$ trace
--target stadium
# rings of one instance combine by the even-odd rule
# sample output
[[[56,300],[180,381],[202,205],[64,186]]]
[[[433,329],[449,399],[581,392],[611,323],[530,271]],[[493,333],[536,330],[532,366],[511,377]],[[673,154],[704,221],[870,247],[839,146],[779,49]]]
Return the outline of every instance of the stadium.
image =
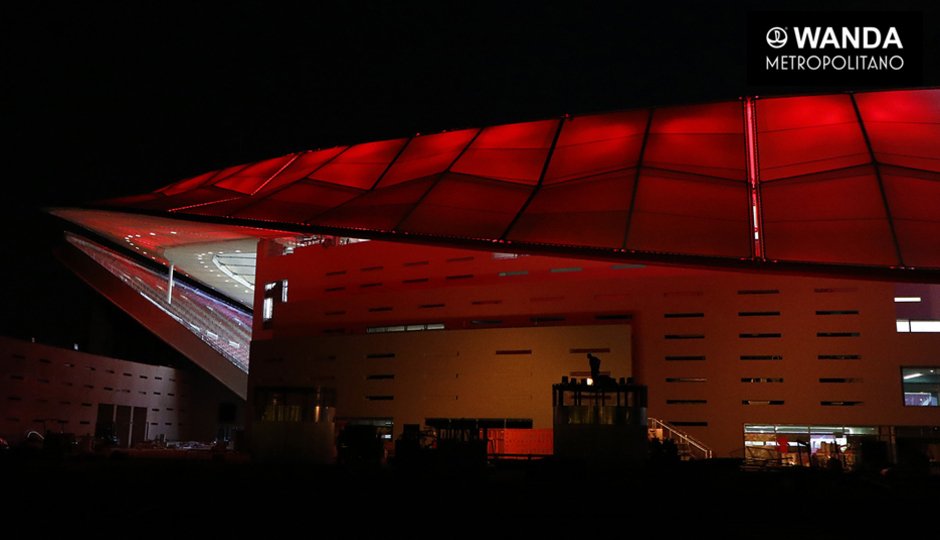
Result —
[[[940,188],[940,89],[916,89],[774,97],[587,114],[428,134],[299,152],[201,174],[150,193],[50,210],[68,231],[57,256],[87,283],[206,371],[238,399],[223,423],[245,428],[254,454],[313,453],[305,444],[321,426],[320,406],[329,408],[337,425],[371,425],[388,441],[399,438],[406,426],[467,419],[505,428],[494,452],[552,453],[542,433],[552,429],[552,383],[588,377],[586,354],[600,356],[604,374],[648,386],[650,427],[680,442],[685,457],[773,458],[800,465],[836,446],[854,453],[868,440],[882,443],[896,462],[918,455],[940,455],[940,363],[934,354],[940,344],[940,244],[936,202]],[[105,394],[70,406],[86,426],[115,420],[115,404],[167,416],[166,421],[124,422],[124,444],[146,439],[190,437],[174,410]],[[34,406],[22,401],[7,415],[5,432],[21,432]],[[45,367],[23,352],[20,365],[26,380]],[[147,398],[164,400],[158,383]]]

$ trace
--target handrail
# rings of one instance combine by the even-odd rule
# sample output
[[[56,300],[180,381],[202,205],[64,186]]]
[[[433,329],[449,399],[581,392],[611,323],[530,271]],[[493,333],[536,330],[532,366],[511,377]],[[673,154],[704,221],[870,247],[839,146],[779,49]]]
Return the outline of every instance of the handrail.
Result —
[[[664,421],[652,417],[648,417],[648,427],[655,429],[656,427],[663,429],[665,439],[667,434],[669,434],[669,439],[675,440],[677,439],[687,444],[701,453],[704,459],[711,459],[713,456],[713,451],[700,441],[689,435],[677,429],[673,426]]]

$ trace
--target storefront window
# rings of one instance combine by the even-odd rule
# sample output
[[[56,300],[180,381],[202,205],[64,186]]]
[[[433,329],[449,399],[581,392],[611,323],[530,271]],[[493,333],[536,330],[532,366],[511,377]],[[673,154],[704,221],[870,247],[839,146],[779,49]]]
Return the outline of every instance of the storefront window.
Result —
[[[773,466],[793,466],[853,468],[855,465],[862,440],[876,438],[878,431],[876,427],[854,426],[765,425],[746,424],[744,436],[745,450],[745,459],[750,462]]]

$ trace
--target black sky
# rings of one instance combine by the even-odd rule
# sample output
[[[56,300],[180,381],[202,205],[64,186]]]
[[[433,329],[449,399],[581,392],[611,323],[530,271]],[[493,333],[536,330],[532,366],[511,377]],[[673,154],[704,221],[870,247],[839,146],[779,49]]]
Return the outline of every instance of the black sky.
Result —
[[[28,2],[2,8],[4,127],[8,139],[3,211],[8,250],[3,263],[5,300],[2,334],[47,336],[51,340],[83,340],[91,329],[113,325],[122,334],[127,323],[48,256],[62,229],[38,209],[143,192],[207,170],[302,150],[456,128],[638,106],[706,101],[781,90],[748,88],[745,81],[746,17],[749,10],[840,8],[845,2],[616,2],[611,5],[551,7],[540,3],[427,3],[423,2],[295,2],[272,8],[273,2],[243,2],[224,5],[172,7],[162,2],[130,2],[123,4]],[[930,2],[852,2],[852,9],[912,9],[925,13],[925,85],[940,85],[940,15]],[[789,87],[787,93],[815,90]]]

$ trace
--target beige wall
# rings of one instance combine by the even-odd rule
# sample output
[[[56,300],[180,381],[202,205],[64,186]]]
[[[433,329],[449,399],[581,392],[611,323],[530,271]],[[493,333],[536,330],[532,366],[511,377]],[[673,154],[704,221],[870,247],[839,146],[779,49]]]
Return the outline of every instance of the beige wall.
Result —
[[[147,436],[152,439],[162,434],[169,440],[212,437],[215,422],[207,422],[203,416],[216,417],[217,405],[201,406],[199,411],[191,409],[194,402],[193,390],[204,387],[203,374],[192,374],[171,368],[136,363],[8,338],[0,336],[0,434],[12,442],[19,441],[28,429],[42,433],[46,430],[69,432],[77,436],[94,435],[98,404],[103,403],[147,408]]]
[[[462,374],[447,384],[439,383],[422,394],[424,401],[396,392],[395,405],[408,420],[465,411],[455,403],[474,393],[487,416],[547,418],[528,412],[520,395],[544,395],[561,370],[540,379],[520,379],[516,401],[503,401],[505,388],[489,384],[498,368],[522,375],[537,372],[539,364],[518,365],[486,357],[486,351],[495,350],[488,336],[504,335],[513,343],[532,329],[563,337],[570,330],[598,336],[626,335],[622,322],[608,316],[627,316],[632,330],[632,372],[639,382],[649,385],[650,415],[678,424],[722,455],[742,455],[744,423],[839,425],[940,425],[940,409],[903,407],[900,366],[940,364],[940,334],[898,334],[895,329],[894,286],[890,283],[774,274],[629,267],[617,263],[532,256],[497,260],[491,253],[374,242],[347,246],[302,248],[287,256],[261,256],[258,265],[258,283],[287,278],[290,282],[289,302],[276,306],[274,322],[265,328],[256,320],[250,385],[279,378],[281,384],[305,386],[330,361],[342,395],[357,396],[380,391],[381,382],[363,380],[366,373],[382,364],[358,358],[367,352],[393,346],[414,352],[394,368],[410,370],[394,383],[404,389],[420,386],[419,373]],[[368,326],[444,321],[448,329],[487,328],[477,322],[486,319],[508,328],[464,331],[459,348],[436,342],[435,332],[418,332],[384,336],[363,334]],[[337,360],[315,360],[314,344],[328,343]],[[377,414],[389,404],[362,402],[363,414]],[[551,328],[533,328],[533,317],[556,317]],[[743,383],[742,378],[783,379],[783,383]],[[858,355],[854,360],[822,360],[819,355]],[[821,405],[823,401],[861,402],[852,406]],[[859,335],[827,338],[816,334],[840,332]],[[783,401],[782,405],[743,404],[747,401]],[[774,360],[742,360],[741,356],[773,356]],[[856,311],[852,314],[824,315],[816,311]],[[666,382],[683,378],[706,379],[695,383]],[[822,383],[821,378],[850,379],[844,383]],[[442,357],[419,356],[440,347]],[[776,337],[744,337],[740,334],[780,334]],[[455,356],[465,348],[479,353]],[[773,313],[757,316],[740,315],[749,312]],[[703,357],[701,361],[666,358]],[[572,355],[572,366],[585,355]],[[464,372],[481,373],[470,380]],[[747,291],[777,291],[750,295]]]
[[[630,377],[630,327],[626,325],[604,325],[539,328],[505,328],[481,330],[429,331],[358,336],[295,338],[254,343],[251,374],[252,386],[322,386],[337,389],[336,417],[393,417],[397,434],[405,423],[421,424],[429,417],[472,418],[531,418],[536,428],[552,427],[551,385],[560,382],[562,376],[589,371],[585,350],[592,350],[604,359],[601,369],[616,377]],[[391,375],[395,378],[369,380],[369,375]],[[388,396],[394,399],[370,400],[370,396]]]

